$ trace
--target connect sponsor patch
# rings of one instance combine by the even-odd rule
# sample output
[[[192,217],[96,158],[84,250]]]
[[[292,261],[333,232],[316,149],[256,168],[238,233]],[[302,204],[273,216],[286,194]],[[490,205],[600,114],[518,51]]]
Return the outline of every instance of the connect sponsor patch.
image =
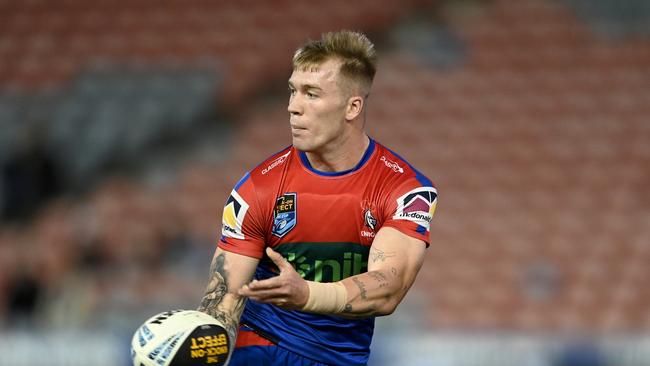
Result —
[[[406,220],[414,222],[428,229],[435,210],[437,195],[436,189],[432,187],[418,187],[408,192],[397,199],[397,208],[393,219]]]
[[[297,213],[296,209],[297,193],[286,193],[276,199],[276,206],[274,212],[274,222],[272,234],[281,238],[294,228],[297,222]]]
[[[242,229],[244,219],[249,206],[245,200],[234,190],[233,190],[227,201],[223,211],[222,228],[222,236],[240,239],[245,239]]]

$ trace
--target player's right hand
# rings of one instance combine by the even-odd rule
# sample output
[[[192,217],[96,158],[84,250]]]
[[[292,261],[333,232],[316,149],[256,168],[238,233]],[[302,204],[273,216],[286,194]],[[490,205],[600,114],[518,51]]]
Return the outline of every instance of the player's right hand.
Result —
[[[259,302],[272,304],[287,309],[302,309],[307,302],[309,295],[309,288],[306,281],[300,276],[286,259],[280,254],[268,247],[265,252],[276,265],[280,271],[279,275],[271,278],[259,281],[255,280],[247,285],[238,290],[238,294]]]

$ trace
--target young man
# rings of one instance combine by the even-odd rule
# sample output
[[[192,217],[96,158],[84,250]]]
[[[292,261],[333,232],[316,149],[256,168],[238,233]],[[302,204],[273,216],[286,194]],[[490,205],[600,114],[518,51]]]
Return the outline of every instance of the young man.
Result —
[[[429,180],[396,154],[368,137],[364,131],[365,107],[376,69],[376,56],[373,44],[360,32],[341,31],[323,35],[321,40],[309,42],[295,52],[289,86],[290,97],[288,107],[293,145],[272,156],[244,176],[235,186],[224,207],[222,233],[211,267],[211,279],[199,309],[224,322],[232,340],[239,335],[229,365],[365,365],[368,360],[375,316],[391,315],[411,286],[422,264],[429,237],[429,227],[437,202],[437,191]]]

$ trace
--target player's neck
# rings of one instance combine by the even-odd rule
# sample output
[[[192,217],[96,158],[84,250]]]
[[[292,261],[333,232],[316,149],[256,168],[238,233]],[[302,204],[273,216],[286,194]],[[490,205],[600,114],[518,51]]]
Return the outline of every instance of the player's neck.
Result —
[[[309,162],[314,169],[325,172],[340,172],[353,169],[361,160],[370,143],[369,137],[364,133],[354,135],[340,141],[335,145],[324,151],[318,152],[305,152]]]

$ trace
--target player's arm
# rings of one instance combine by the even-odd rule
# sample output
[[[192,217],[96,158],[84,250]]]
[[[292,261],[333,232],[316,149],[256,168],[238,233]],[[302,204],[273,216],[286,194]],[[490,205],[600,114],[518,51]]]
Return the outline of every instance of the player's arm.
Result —
[[[320,283],[304,280],[279,253],[267,247],[267,254],[280,270],[280,275],[261,281],[254,281],[241,289],[238,293],[253,300],[273,304],[288,309],[299,310],[324,314],[333,314],[355,318],[388,315],[394,311],[412,285],[424,259],[425,243],[390,227],[384,227],[377,233],[370,251],[368,267],[368,272],[350,277],[341,281],[332,283]]]
[[[384,227],[377,233],[370,250],[368,261],[368,272],[346,278],[340,282],[346,289],[346,302],[343,310],[340,315],[351,317],[383,316],[392,314],[404,297],[412,285],[423,263],[426,245],[423,241],[407,235],[391,227]]]
[[[245,298],[237,293],[238,289],[251,280],[259,260],[254,258],[226,251],[218,247],[214,254],[210,268],[210,278],[205,293],[197,310],[204,312],[212,316],[218,320],[224,325],[233,345],[236,337],[239,321],[245,305]]]

